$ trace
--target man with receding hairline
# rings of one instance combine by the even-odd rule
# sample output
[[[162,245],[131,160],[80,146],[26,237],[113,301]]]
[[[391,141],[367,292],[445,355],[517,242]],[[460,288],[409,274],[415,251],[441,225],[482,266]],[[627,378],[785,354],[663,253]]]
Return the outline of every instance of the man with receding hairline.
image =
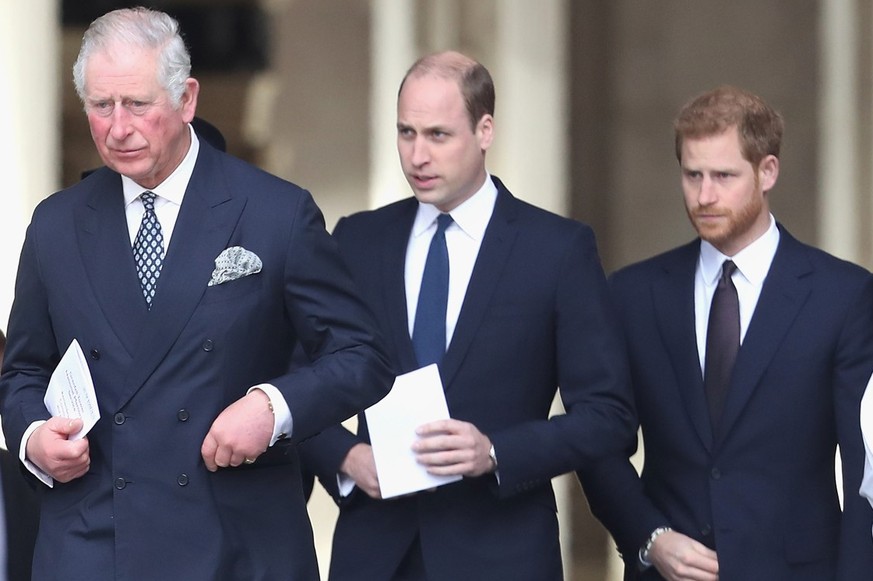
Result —
[[[611,288],[626,344],[644,450],[644,467],[640,476],[628,460],[636,448],[578,471],[592,510],[612,534],[626,563],[625,579],[813,581],[867,579],[873,570],[873,546],[869,539],[873,512],[858,495],[864,456],[858,417],[862,392],[873,368],[873,279],[866,270],[797,241],[770,213],[769,197],[778,177],[783,118],[757,94],[725,85],[699,95],[683,107],[675,123],[675,141],[686,211],[700,238],[691,243],[623,269],[611,276]],[[837,445],[842,459],[844,508],[841,512],[834,471]]]
[[[357,435],[338,426],[303,444],[305,457],[341,507],[332,545],[331,580],[490,580],[563,578],[555,500],[550,479],[627,445],[636,437],[628,422],[626,368],[606,298],[606,287],[591,228],[517,200],[484,166],[495,133],[493,84],[486,68],[456,51],[427,55],[412,66],[400,86],[397,113],[397,144],[402,168],[415,197],[340,220],[333,234],[386,338],[396,372],[404,373],[437,362],[451,418],[419,426],[413,449],[417,459],[431,474],[463,477],[460,481],[402,498],[382,499],[364,415],[360,415]],[[440,312],[434,313],[431,296],[439,279],[447,292]],[[550,408],[558,386],[566,413],[549,418]],[[444,279],[431,278],[432,263],[448,269]]]

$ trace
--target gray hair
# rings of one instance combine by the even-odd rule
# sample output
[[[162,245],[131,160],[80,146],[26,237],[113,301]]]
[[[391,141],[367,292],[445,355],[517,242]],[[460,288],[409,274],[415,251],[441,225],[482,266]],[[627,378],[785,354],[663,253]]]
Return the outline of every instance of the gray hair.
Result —
[[[74,85],[78,95],[84,104],[85,98],[85,68],[91,56],[102,51],[110,50],[117,44],[145,49],[159,49],[158,82],[168,93],[171,103],[175,108],[180,106],[186,80],[190,77],[191,63],[190,55],[180,34],[178,22],[167,14],[141,7],[112,11],[96,19],[85,32],[79,54],[73,68]]]

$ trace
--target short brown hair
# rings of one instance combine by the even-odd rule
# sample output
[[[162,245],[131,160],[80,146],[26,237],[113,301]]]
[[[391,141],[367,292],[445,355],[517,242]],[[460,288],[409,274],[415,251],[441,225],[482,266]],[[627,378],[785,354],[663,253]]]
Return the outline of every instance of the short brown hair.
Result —
[[[493,80],[488,70],[480,63],[460,53],[452,51],[448,51],[427,55],[417,60],[406,73],[400,86],[399,94],[408,78],[432,75],[457,81],[464,100],[473,131],[483,116],[487,114],[493,116],[495,107],[495,90]]]
[[[684,139],[689,138],[694,139],[718,135],[733,127],[737,128],[743,157],[755,166],[767,155],[779,156],[784,124],[782,116],[757,95],[736,87],[724,85],[697,96],[683,106],[674,123],[676,156],[681,164],[681,152]]]

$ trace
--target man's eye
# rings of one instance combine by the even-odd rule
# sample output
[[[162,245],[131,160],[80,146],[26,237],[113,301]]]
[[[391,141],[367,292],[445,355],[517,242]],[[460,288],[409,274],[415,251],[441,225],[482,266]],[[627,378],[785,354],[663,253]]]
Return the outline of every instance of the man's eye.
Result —
[[[141,114],[147,111],[149,105],[147,102],[139,101],[129,101],[126,105],[131,112],[135,114]]]
[[[111,113],[113,107],[113,103],[109,101],[99,101],[91,104],[91,108],[97,113],[101,115],[107,115]]]

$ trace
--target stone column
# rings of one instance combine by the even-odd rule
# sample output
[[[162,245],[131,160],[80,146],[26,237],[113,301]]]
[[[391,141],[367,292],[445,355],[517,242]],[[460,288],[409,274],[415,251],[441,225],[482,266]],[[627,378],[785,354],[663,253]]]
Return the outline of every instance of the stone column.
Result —
[[[495,12],[496,30],[495,65],[491,71],[495,78],[497,98],[496,124],[497,136],[490,165],[505,178],[508,187],[520,197],[565,216],[569,207],[567,196],[568,122],[566,21],[568,16],[564,0],[543,0],[536,2],[521,0],[504,0]]]
[[[372,4],[371,23],[371,48],[370,127],[370,207],[376,208],[411,194],[401,171],[396,148],[396,114],[397,92],[404,73],[417,57],[415,32],[416,3],[405,0],[374,0]]]
[[[0,141],[0,175],[5,188],[0,197],[0,229],[4,234],[3,250],[0,257],[0,324],[5,329],[12,300],[15,275],[24,232],[32,211],[37,202],[58,188],[60,172],[59,151],[60,137],[58,129],[61,73],[59,69],[59,2],[55,0],[34,0],[20,2],[10,1],[0,2],[0,75],[3,85],[0,89],[0,127],[3,137]]]
[[[821,76],[819,110],[819,135],[820,139],[818,203],[820,209],[818,224],[820,245],[825,249],[844,258],[858,262],[865,254],[869,259],[869,251],[864,252],[860,243],[860,230],[869,227],[870,216],[858,210],[862,200],[861,181],[865,169],[858,166],[861,159],[868,161],[869,157],[862,154],[860,147],[862,132],[859,122],[862,104],[859,98],[859,33],[863,24],[859,21],[857,0],[833,0],[821,3],[820,36],[822,40],[820,48]],[[869,30],[869,24],[863,28]]]

